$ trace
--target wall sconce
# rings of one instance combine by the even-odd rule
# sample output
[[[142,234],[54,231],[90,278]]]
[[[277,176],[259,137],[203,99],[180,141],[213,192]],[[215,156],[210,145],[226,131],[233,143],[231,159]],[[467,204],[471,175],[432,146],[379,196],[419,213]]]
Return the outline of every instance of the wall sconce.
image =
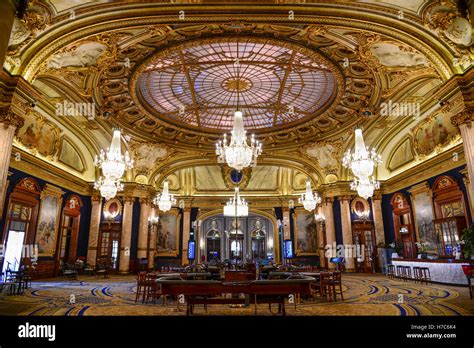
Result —
[[[399,232],[402,234],[405,234],[409,232],[407,228],[405,227],[401,227]]]
[[[288,203],[289,210],[290,209],[294,209],[295,205],[294,206],[294,202],[293,200],[289,200]]]
[[[325,222],[325,216],[320,214],[315,214],[314,217],[316,221],[316,222],[320,223]]]
[[[159,220],[159,216],[152,216],[148,217],[148,223],[152,224],[153,225],[158,224]]]
[[[185,204],[184,200],[180,200],[178,204],[178,205],[180,209],[184,209],[185,208]]]
[[[273,247],[273,241],[274,240],[270,239],[267,241],[267,247],[268,249],[272,249]]]

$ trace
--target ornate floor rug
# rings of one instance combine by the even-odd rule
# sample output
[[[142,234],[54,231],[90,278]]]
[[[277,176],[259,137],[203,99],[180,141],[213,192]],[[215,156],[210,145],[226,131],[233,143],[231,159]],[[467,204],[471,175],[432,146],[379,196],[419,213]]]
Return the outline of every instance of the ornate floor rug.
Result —
[[[474,315],[474,300],[469,300],[468,288],[435,284],[423,285],[389,279],[381,275],[372,275],[348,274],[343,276],[344,301],[330,302],[317,299],[313,301],[303,300],[297,306],[287,305],[287,315],[300,316],[346,316],[369,315],[407,316],[427,316],[434,315],[447,316]],[[136,280],[134,276],[112,276],[106,280],[88,276],[84,276],[76,280],[51,279],[33,282],[32,287],[22,295],[12,295],[0,294],[0,315],[40,316],[45,315],[72,316],[95,315],[111,315],[115,316],[138,315],[185,315],[185,306],[168,300],[164,306],[160,300],[155,304],[135,303]],[[206,312],[202,306],[196,306],[194,315],[254,315],[254,306],[232,308],[228,305],[210,305]],[[258,315],[277,315],[276,305],[270,310],[268,305],[258,305]]]

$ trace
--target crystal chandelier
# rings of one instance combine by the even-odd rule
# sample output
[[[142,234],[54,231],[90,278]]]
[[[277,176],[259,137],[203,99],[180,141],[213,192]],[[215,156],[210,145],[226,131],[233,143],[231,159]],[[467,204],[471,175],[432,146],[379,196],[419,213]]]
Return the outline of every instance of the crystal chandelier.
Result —
[[[369,148],[365,146],[361,129],[355,129],[355,148],[353,154],[349,149],[345,154],[343,160],[343,166],[350,169],[355,177],[350,186],[352,190],[357,190],[359,196],[367,199],[373,195],[374,190],[380,188],[380,183],[374,179],[371,178],[374,172],[374,168],[382,162],[381,156],[376,153],[374,148],[369,151]]]
[[[229,200],[224,207],[224,208],[223,212],[224,216],[240,217],[245,217],[249,215],[248,205],[246,201],[242,198],[240,196],[239,189],[237,186],[235,189],[234,197],[230,198]]]
[[[170,210],[173,204],[174,205],[175,205],[177,201],[174,197],[174,195],[169,193],[169,184],[167,180],[165,180],[163,190],[161,194],[159,192],[153,201],[154,204],[158,206],[161,211],[165,212]]]
[[[115,197],[117,193],[118,192],[123,191],[123,184],[119,182],[121,181],[119,180],[111,180],[110,178],[104,177],[99,177],[98,182],[97,180],[94,184],[94,189],[96,189],[100,190],[101,196],[108,200]]]
[[[102,169],[102,172],[105,177],[112,180],[116,180],[120,179],[123,175],[126,169],[130,169],[133,168],[133,160],[129,157],[129,153],[125,151],[125,155],[122,155],[121,150],[121,146],[120,142],[121,134],[120,130],[113,130],[113,136],[111,144],[105,153],[101,148],[99,156],[96,156],[94,160],[94,164]]]
[[[233,129],[231,133],[231,138],[228,144],[227,139],[227,135],[224,133],[224,140],[216,143],[216,153],[218,156],[218,162],[222,163],[226,162],[231,167],[239,171],[246,167],[253,167],[256,165],[258,156],[262,153],[262,146],[260,142],[256,141],[254,135],[251,136],[250,145],[247,142],[246,130],[244,129],[243,116],[241,111],[235,111],[234,118]]]
[[[306,193],[302,194],[298,201],[299,203],[303,204],[304,208],[309,211],[313,211],[316,207],[317,204],[321,203],[321,199],[317,193],[313,193],[311,189],[311,185],[310,180],[306,181]]]
[[[359,196],[362,197],[367,200],[368,198],[373,196],[374,190],[380,188],[380,184],[379,182],[369,178],[354,178],[354,181],[351,183],[350,187],[352,190],[356,190]]]
[[[363,137],[361,129],[355,129],[355,148],[353,153],[349,150],[346,152],[343,158],[343,166],[352,170],[352,172],[357,178],[369,177],[373,175],[374,169],[376,166],[382,162],[381,156],[376,153],[374,148],[371,150],[365,146]]]

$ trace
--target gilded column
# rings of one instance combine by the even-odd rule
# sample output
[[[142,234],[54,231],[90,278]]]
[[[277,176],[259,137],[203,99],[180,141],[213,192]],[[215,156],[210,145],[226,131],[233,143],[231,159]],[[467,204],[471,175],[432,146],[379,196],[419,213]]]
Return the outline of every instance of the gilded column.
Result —
[[[93,195],[91,198],[92,205],[89,235],[88,246],[87,259],[87,263],[92,266],[92,267],[96,265],[97,255],[98,240],[100,224],[101,215],[102,199],[99,195]]]
[[[473,122],[474,118],[474,113],[466,109],[462,112],[456,115],[451,118],[451,122],[455,125],[459,127],[461,134],[466,161],[468,171],[468,175],[469,189],[468,188],[471,212],[471,216],[474,216],[474,127],[472,127]]]
[[[149,226],[148,218],[150,215],[150,203],[148,199],[140,198],[140,214],[139,231],[138,236],[137,257],[138,259],[147,257],[148,241],[148,224]]]
[[[334,198],[325,198],[323,205],[323,212],[325,217],[326,239],[326,245],[334,246],[336,243],[335,225],[334,221],[333,206]],[[327,262],[328,268],[334,269],[336,264]]]
[[[385,238],[383,221],[382,212],[382,195],[376,193],[372,198],[372,210],[375,230],[376,238],[376,242],[377,244],[381,243],[385,243]]]
[[[157,224],[152,224],[148,240],[148,268],[150,269],[154,269],[154,261],[156,244],[157,232]],[[154,217],[158,216],[158,209],[154,207],[150,206],[150,214],[153,218]]]
[[[184,204],[183,213],[183,236],[182,242],[183,240],[182,249],[182,265],[184,265],[188,264],[187,254],[188,252],[188,242],[190,237],[191,217],[191,207],[189,202],[185,202]]]
[[[350,207],[350,196],[343,196],[340,201],[341,203],[341,219],[343,242],[345,248],[351,248],[353,251],[353,241],[351,224]],[[345,255],[345,262],[346,270],[351,271],[355,270],[354,256],[357,255],[352,255],[353,257],[346,257],[349,255]]]
[[[24,120],[8,109],[0,109],[0,217],[3,210],[4,202],[3,198],[7,188],[7,181],[8,171],[10,163],[13,140],[14,136],[23,125],[24,124]]]
[[[326,240],[325,233],[325,224],[324,220],[317,220],[316,223],[317,240],[318,246],[318,250],[320,261],[320,267],[325,268],[327,268],[327,264],[325,256],[325,238]],[[323,206],[319,205],[316,209],[316,213],[319,217],[324,216],[323,210]]]
[[[290,217],[290,209],[285,207],[282,208],[283,214],[284,233],[284,240],[289,239],[291,239]]]
[[[120,255],[119,269],[120,273],[128,273],[130,266],[130,254],[132,225],[133,211],[133,207],[134,197],[124,197],[124,206],[123,210],[122,223]]]

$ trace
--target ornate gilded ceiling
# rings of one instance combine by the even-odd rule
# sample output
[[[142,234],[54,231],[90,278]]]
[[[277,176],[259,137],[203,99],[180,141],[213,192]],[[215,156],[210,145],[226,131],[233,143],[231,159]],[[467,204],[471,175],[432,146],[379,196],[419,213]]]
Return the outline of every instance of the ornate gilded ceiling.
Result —
[[[34,86],[39,96],[34,112],[41,114],[55,130],[54,141],[65,149],[74,147],[82,152],[67,157],[43,144],[60,168],[74,157],[82,160],[73,174],[88,181],[95,180],[91,158],[109,143],[112,127],[122,127],[124,140],[138,165],[126,179],[144,184],[159,183],[167,176],[192,166],[215,165],[214,144],[231,125],[232,114],[237,106],[244,111],[246,125],[265,146],[260,160],[263,165],[293,168],[322,185],[350,179],[340,165],[341,154],[353,144],[351,133],[356,125],[362,126],[368,145],[378,147],[384,156],[384,164],[379,170],[379,179],[384,180],[458,145],[460,140],[456,128],[446,127],[447,136],[438,139],[437,132],[427,144],[422,133],[434,131],[464,107],[455,87],[445,88],[454,77],[468,71],[473,61],[472,30],[467,15],[452,1],[307,1],[303,4],[295,4],[291,1],[238,2],[176,1],[115,1],[69,2],[58,0],[32,0],[24,18],[15,22],[4,67],[11,75],[19,75]],[[57,103],[93,103],[96,116],[63,117],[55,112]],[[389,103],[417,103],[420,107],[420,117],[381,114],[382,105]],[[31,142],[23,136],[16,141],[18,146],[34,154]],[[453,101],[447,108],[437,108],[438,98]]]

